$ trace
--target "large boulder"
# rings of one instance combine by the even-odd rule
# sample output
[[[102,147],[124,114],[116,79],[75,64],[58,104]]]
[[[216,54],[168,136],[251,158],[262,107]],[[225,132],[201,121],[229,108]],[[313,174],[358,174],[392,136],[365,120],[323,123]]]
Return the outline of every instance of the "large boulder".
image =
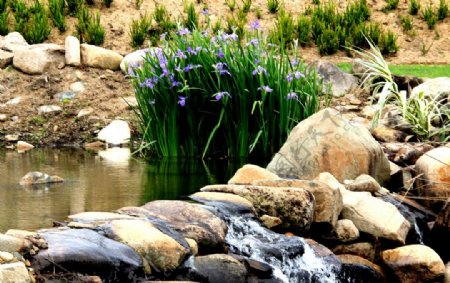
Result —
[[[256,181],[261,180],[279,180],[280,178],[275,174],[267,170],[256,165],[248,164],[237,170],[233,177],[228,181],[228,184],[236,184],[247,185],[251,184]]]
[[[115,220],[104,226],[104,230],[109,237],[115,240],[123,243],[133,248],[136,252],[140,254],[144,260],[144,267],[147,263],[147,273],[150,273],[150,270],[160,273],[173,271],[181,264],[190,252],[190,250],[183,246],[174,239],[159,230],[149,222],[144,220]]]
[[[149,53],[153,55],[161,49],[157,47],[153,47],[151,48],[143,49],[135,51],[131,53],[130,53],[124,57],[120,64],[120,68],[125,74],[129,74],[132,75],[135,68],[138,68],[143,65],[144,59]]]
[[[37,45],[32,45],[27,48],[17,49],[19,50],[14,51],[13,65],[16,68],[27,74],[35,75],[36,74],[42,74],[47,71],[51,68],[61,68],[65,66],[64,48],[58,45],[54,44],[35,44]]]
[[[333,247],[330,249],[336,254],[350,254],[358,256],[366,259],[372,262],[375,260],[375,257],[377,253],[375,249],[375,245],[373,243],[369,242],[355,242],[357,243],[340,244]]]
[[[243,283],[248,281],[246,279],[247,275],[247,271],[244,265],[230,255],[222,254],[213,254],[209,255],[194,258],[194,265],[199,274],[207,278],[207,282],[212,283]]]
[[[196,241],[198,245],[200,254],[204,254],[211,251],[223,251],[224,247],[227,228],[226,224],[218,217],[208,210],[198,205],[193,204],[181,201],[169,201],[161,200],[148,203],[141,207],[141,210],[136,210],[135,212],[142,215],[159,219],[164,221],[172,228],[180,233],[186,238],[190,238]],[[124,208],[118,212],[125,212]]]
[[[0,69],[2,69],[6,67],[11,64],[13,60],[14,54],[11,52],[4,51],[0,49]]]
[[[98,134],[98,139],[111,144],[117,145],[121,144],[128,143],[131,136],[131,132],[129,126],[127,122],[122,120],[113,120],[110,124],[101,130]]]
[[[450,196],[450,147],[439,147],[429,151],[418,159],[415,166],[416,171],[416,175],[420,176],[416,182],[419,191],[419,195],[424,198],[424,202],[427,206],[439,210],[446,201],[447,203]]]
[[[355,76],[346,73],[340,70],[337,66],[330,62],[323,60],[319,60],[312,63],[312,65],[316,70],[318,75],[323,79],[323,83],[322,90],[324,93],[328,91],[328,88],[330,88],[332,96],[339,97],[346,95],[352,90],[358,88],[358,80]]]
[[[196,201],[204,203],[213,206],[217,206],[221,207],[225,206],[227,208],[238,213],[256,213],[254,208],[251,202],[244,198],[234,194],[225,193],[217,192],[198,192],[190,196],[190,198]]]
[[[85,44],[81,44],[81,58],[82,64],[91,67],[103,69],[118,70],[121,62],[123,58],[120,54],[114,51],[110,50],[100,47],[92,45]]]
[[[423,83],[415,87],[412,91],[411,97],[419,97],[420,93],[423,93],[425,98],[436,99],[436,101],[448,98],[450,94],[450,77],[440,77],[438,78],[428,79]]]
[[[266,214],[270,216],[279,217],[282,221],[281,228],[288,228],[301,233],[306,232],[310,227],[314,218],[314,211],[315,203],[313,194],[306,190],[301,188],[289,187],[271,187],[244,185],[210,185],[202,188],[201,191],[206,192],[219,192],[236,194],[246,199],[252,203],[259,215]]]
[[[370,283],[368,282],[378,283],[387,282],[384,272],[381,267],[361,257],[354,255],[346,254],[342,254],[337,257],[341,260],[342,266],[340,273],[340,277],[343,282],[359,282]]]
[[[15,263],[1,264],[0,265],[0,282],[5,283],[29,283],[33,282],[24,263],[22,262],[13,262]]]
[[[445,273],[445,266],[442,260],[437,253],[430,248],[424,245],[410,245],[384,251],[381,253],[381,257],[384,262],[393,272],[401,283],[409,283],[426,282],[442,280]]]
[[[2,39],[0,39],[0,49],[6,50],[14,53],[15,51],[28,48],[29,45],[21,34],[17,32],[11,32]]]
[[[74,272],[100,276],[104,281],[111,282],[127,282],[132,278],[136,278],[143,275],[143,263],[141,257],[130,247],[126,245],[107,238],[91,230],[83,229],[51,229],[37,232],[48,242],[48,249],[44,250],[40,250],[38,254],[33,257],[31,261],[33,268],[40,273],[51,272],[55,270],[62,270],[66,272]]]
[[[327,223],[334,227],[341,212],[343,203],[341,194],[338,189],[329,187],[328,185],[319,181],[313,181],[293,179],[281,179],[279,180],[262,180],[253,182],[253,185],[259,186],[278,187],[293,187],[305,189],[314,195],[315,203],[314,222],[319,223]]]
[[[300,179],[312,179],[323,172],[329,172],[341,182],[347,179],[353,179],[362,174],[369,174],[381,183],[389,179],[390,169],[389,162],[380,146],[373,138],[368,130],[359,124],[353,125],[334,110],[327,108],[313,115],[300,123],[293,129],[285,143],[266,168],[282,177],[292,177]]]
[[[343,198],[343,209],[341,214],[343,219],[351,219],[360,232],[365,232],[374,236],[396,241],[404,244],[411,225],[408,220],[406,220],[394,205],[377,198],[371,196],[371,194],[367,192],[353,192],[343,189],[341,191]]]

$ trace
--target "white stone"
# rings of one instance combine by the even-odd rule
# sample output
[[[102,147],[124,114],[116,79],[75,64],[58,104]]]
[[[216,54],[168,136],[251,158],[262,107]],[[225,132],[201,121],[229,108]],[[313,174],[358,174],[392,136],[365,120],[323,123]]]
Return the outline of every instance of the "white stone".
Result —
[[[91,114],[94,112],[94,109],[90,107],[82,109],[81,109],[78,114],[77,117],[79,118],[90,115]]]
[[[42,113],[46,113],[57,112],[62,111],[62,108],[60,106],[54,105],[46,105],[38,107],[38,112],[42,114]]]
[[[139,67],[144,61],[144,57],[150,52],[155,55],[155,51],[160,50],[162,49],[156,47],[152,47],[154,48],[143,49],[135,51],[129,54],[124,57],[120,64],[120,69],[121,69],[123,73],[128,74],[131,68]]]
[[[52,67],[59,68],[65,66],[64,50],[61,46],[54,44],[36,44],[24,49],[16,50],[14,53],[13,63],[14,67],[20,70],[25,73],[30,74],[41,74],[47,71]]]
[[[73,36],[67,36],[65,40],[65,60],[67,65],[75,66],[79,66],[81,63],[81,59],[80,44],[79,39]]]
[[[6,102],[6,105],[16,105],[20,103],[22,99],[21,97],[16,97]]]
[[[8,134],[10,135],[5,135],[5,140],[9,142],[13,142],[18,141],[19,137],[18,135],[12,134]]]
[[[0,282],[5,283],[30,283],[32,282],[30,276],[26,267],[24,263],[22,262],[14,262],[16,263],[12,263],[4,264],[0,265]]]
[[[18,141],[16,147],[17,150],[20,151],[26,151],[34,148],[35,147],[31,144],[23,141]]]
[[[5,49],[3,50],[14,52],[17,50],[24,49],[28,48],[28,44],[21,34],[17,32],[12,32],[10,33],[4,37],[2,41],[0,41],[0,49]]]
[[[5,114],[0,114],[0,122],[3,122],[7,120],[7,115]]]
[[[98,139],[99,139],[108,143],[116,145],[126,143],[129,141],[131,134],[130,129],[128,123],[122,120],[114,120],[107,126],[101,130],[98,134]]]
[[[418,97],[423,92],[425,98],[436,99],[436,102],[447,98],[450,94],[450,77],[440,77],[438,78],[428,79],[423,83],[417,86],[412,90],[411,97]]]
[[[74,82],[76,83],[72,83],[69,88],[71,88],[69,89],[75,93],[82,93],[85,89],[84,84],[81,82]]]
[[[120,64],[123,58],[120,54],[114,51],[103,48],[97,46],[85,44],[81,44],[81,56],[82,64],[91,67],[103,69],[117,70],[120,66]]]
[[[0,69],[2,69],[6,67],[11,64],[13,60],[14,54],[11,52],[4,51],[0,49]]]

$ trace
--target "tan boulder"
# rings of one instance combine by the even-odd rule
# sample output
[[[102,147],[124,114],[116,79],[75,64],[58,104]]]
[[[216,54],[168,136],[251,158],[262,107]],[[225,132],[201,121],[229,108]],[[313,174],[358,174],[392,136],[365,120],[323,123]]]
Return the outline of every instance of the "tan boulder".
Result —
[[[210,185],[202,188],[201,191],[208,192],[220,192],[236,194],[246,199],[252,203],[255,208],[258,215],[266,214],[270,216],[279,217],[282,221],[281,227],[292,229],[296,231],[303,232],[308,231],[314,219],[314,211],[315,203],[313,194],[304,189],[292,187],[272,187],[241,185]]]
[[[35,75],[36,74],[42,74],[47,71],[51,68],[61,68],[65,66],[64,48],[58,45],[54,44],[36,44],[28,47],[29,48],[24,48],[14,51],[13,65],[16,68],[27,74]]]
[[[386,250],[381,253],[381,257],[384,262],[393,272],[401,283],[408,283],[427,282],[442,279],[445,274],[445,267],[443,262],[437,253],[430,248],[424,245],[407,245],[396,249]]]
[[[336,254],[350,254],[358,256],[366,259],[373,262],[375,259],[375,255],[376,253],[374,244],[370,242],[360,242],[356,243],[342,244],[332,247],[331,250]]]
[[[341,242],[349,242],[355,240],[359,238],[359,231],[356,227],[351,220],[346,219],[342,219],[337,221],[336,225],[333,230],[332,230],[327,234],[322,235],[322,238],[326,239],[335,240]]]
[[[220,202],[231,205],[244,212],[250,212],[255,213],[255,210],[251,202],[244,198],[234,194],[225,193],[217,192],[197,192],[189,197],[195,200],[200,202],[209,203]]]
[[[366,259],[355,255],[347,254],[341,254],[336,256],[340,259],[342,264],[342,268],[341,273],[344,269],[344,275],[347,268],[351,272],[358,271],[363,274],[363,279],[356,282],[387,282],[385,273],[381,267]]]
[[[228,181],[228,184],[249,185],[256,181],[261,180],[276,180],[281,179],[277,175],[271,172],[264,168],[258,166],[256,165],[248,164],[237,170],[233,177]]]
[[[0,282],[5,283],[29,283],[33,282],[24,263],[22,262],[13,262],[15,263],[1,264],[0,265]]]
[[[281,177],[304,179],[312,179],[323,172],[329,172],[341,182],[346,179],[353,179],[362,174],[368,174],[375,178],[378,182],[382,183],[388,180],[390,171],[389,163],[380,145],[374,139],[370,133],[364,126],[352,124],[337,111],[328,108],[322,110],[299,123],[291,132],[286,142],[266,168]]]
[[[92,45],[85,44],[81,44],[81,60],[82,64],[91,67],[103,69],[117,70],[120,68],[120,64],[123,58],[123,56],[114,51],[110,50],[100,47]]]
[[[359,176],[354,180],[345,185],[346,189],[351,190],[349,191],[369,192],[374,193],[378,192],[381,188],[381,187],[376,180],[372,177],[364,174]]]
[[[335,226],[342,209],[342,197],[339,190],[331,187],[324,183],[319,181],[313,181],[293,179],[281,179],[279,180],[268,180],[254,181],[253,185],[259,186],[278,187],[293,187],[305,189],[314,195],[315,203],[314,222],[321,223],[328,223],[332,226]]]

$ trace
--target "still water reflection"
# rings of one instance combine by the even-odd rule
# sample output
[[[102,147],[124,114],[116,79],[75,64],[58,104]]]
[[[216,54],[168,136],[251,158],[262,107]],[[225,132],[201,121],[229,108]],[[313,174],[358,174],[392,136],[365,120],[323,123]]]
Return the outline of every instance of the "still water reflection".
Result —
[[[12,151],[0,150],[0,232],[4,232],[8,229],[34,229],[51,226],[53,221],[64,220],[67,215],[85,211],[111,211],[124,206],[132,206],[141,205],[152,200],[161,199],[177,199],[184,198],[207,184],[225,182],[242,162],[231,163],[226,161],[203,162],[196,160],[164,160],[149,162],[130,158],[130,151],[125,148],[115,148],[104,151],[95,152],[73,149],[34,149],[22,154]],[[65,179],[64,183],[49,186],[29,187],[23,187],[19,185],[19,180],[29,171],[38,171],[52,175],[57,175]]]

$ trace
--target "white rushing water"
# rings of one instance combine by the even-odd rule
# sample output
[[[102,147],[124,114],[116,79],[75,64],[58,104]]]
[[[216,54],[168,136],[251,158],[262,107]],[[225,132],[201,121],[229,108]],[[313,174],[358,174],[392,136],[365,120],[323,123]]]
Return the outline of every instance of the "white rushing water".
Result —
[[[310,282],[333,283],[337,282],[335,266],[326,262],[320,257],[316,256],[312,248],[300,237],[289,237],[274,232],[261,226],[256,220],[247,217],[237,216],[229,216],[227,220],[229,224],[226,238],[226,242],[229,246],[230,252],[248,257],[255,260],[269,264],[274,270],[273,275],[282,282],[288,283],[293,282]]]

